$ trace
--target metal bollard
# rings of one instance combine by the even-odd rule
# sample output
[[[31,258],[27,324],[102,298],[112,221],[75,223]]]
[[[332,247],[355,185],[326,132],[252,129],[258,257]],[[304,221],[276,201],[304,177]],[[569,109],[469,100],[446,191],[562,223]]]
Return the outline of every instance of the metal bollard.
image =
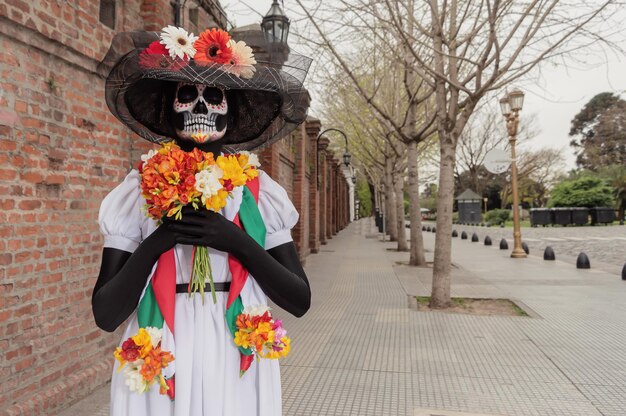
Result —
[[[453,230],[452,233],[452,237],[456,238],[457,236],[458,238],[458,232],[455,230]]]
[[[506,239],[504,237],[500,242],[499,248],[501,249],[499,250],[508,250],[508,243]]]
[[[576,263],[576,267],[579,269],[590,269],[590,262],[588,256],[583,252],[581,252],[578,257]]]
[[[484,245],[486,246],[490,246],[492,245],[492,241],[490,237],[488,236],[486,236],[484,241]]]
[[[464,230],[461,234],[461,239],[466,240],[468,237],[466,232]]]
[[[478,242],[479,240],[479,238],[477,234],[475,233],[473,233],[472,237],[471,242]]]
[[[555,259],[555,255],[554,251],[551,246],[547,246],[544,251],[543,258],[545,260],[550,261],[554,261]]]

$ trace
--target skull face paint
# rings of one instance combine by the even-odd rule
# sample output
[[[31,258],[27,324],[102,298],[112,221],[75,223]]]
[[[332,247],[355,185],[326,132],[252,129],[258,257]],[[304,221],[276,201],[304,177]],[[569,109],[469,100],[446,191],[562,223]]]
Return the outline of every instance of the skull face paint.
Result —
[[[177,135],[180,139],[193,141],[197,143],[202,143],[220,140],[226,132],[228,107],[225,93],[223,89],[201,85],[180,82],[177,87],[176,94],[173,104],[175,126]]]

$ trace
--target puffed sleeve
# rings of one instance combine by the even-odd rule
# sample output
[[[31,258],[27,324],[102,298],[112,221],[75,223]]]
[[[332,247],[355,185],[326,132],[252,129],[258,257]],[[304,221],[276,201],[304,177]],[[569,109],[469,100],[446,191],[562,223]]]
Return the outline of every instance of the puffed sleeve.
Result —
[[[142,240],[142,223],[145,216],[141,209],[144,202],[141,196],[140,185],[140,177],[138,171],[132,170],[126,177],[123,182],[110,192],[104,199],[101,205],[98,218],[100,229],[104,237],[104,247],[113,248],[129,252],[133,252]]]
[[[295,225],[299,219],[299,215],[289,198],[285,189],[264,172],[260,170],[259,175],[259,210],[264,220],[267,231],[265,245],[266,250],[273,248],[292,241],[291,230]]]

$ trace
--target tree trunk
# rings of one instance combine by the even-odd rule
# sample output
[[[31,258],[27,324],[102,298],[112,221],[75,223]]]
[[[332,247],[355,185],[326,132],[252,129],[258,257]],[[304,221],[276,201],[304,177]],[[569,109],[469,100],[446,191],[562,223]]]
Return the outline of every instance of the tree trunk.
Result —
[[[385,167],[384,183],[385,189],[384,188],[385,204],[385,225],[386,231],[389,236],[391,241],[397,241],[396,213],[395,206],[395,198],[393,186],[393,159],[389,158],[386,158]]]
[[[404,194],[403,190],[405,182],[401,173],[396,173],[394,176],[394,182],[396,218],[397,240],[397,250],[403,252],[408,251],[408,246],[406,236],[406,230],[404,217]]]
[[[409,264],[413,266],[425,266],[426,264],[422,231],[421,212],[419,193],[419,175],[417,159],[418,154],[417,149],[417,143],[413,141],[408,144],[407,154],[408,160],[408,172],[409,180],[408,189],[410,206],[409,217],[411,227],[410,230],[410,257]]]
[[[452,217],[454,184],[455,142],[450,133],[440,131],[440,156],[439,189],[437,208],[436,234],[434,258],[431,301],[430,306],[434,308],[445,308],[451,305],[450,289]]]

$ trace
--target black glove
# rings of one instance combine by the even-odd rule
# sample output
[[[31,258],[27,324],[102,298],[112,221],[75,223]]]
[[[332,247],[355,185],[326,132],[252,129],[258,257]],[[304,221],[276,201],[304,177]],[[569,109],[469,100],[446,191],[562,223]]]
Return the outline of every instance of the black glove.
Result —
[[[175,243],[180,244],[210,247],[217,250],[235,254],[241,247],[254,242],[249,236],[236,225],[220,214],[202,208],[198,210],[193,209],[193,207],[187,206],[182,208],[182,219],[178,220],[167,217],[163,219],[163,226],[174,235]]]

